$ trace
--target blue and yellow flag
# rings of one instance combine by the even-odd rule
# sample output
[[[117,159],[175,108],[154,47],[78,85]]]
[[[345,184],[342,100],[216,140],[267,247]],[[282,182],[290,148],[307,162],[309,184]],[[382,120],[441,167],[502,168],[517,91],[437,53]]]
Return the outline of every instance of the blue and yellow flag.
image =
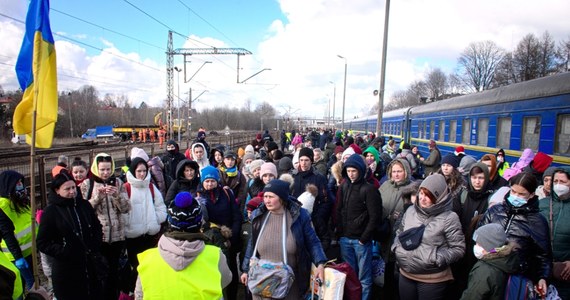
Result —
[[[55,126],[57,120],[58,104],[56,62],[56,55],[53,36],[51,31],[49,19],[49,0],[31,0],[26,19],[26,29],[23,41],[16,65],[16,72],[21,89],[24,93],[22,100],[15,109],[13,120],[13,128],[17,134],[26,134],[26,142],[31,145],[33,111],[36,111],[36,147],[43,148],[51,148]]]

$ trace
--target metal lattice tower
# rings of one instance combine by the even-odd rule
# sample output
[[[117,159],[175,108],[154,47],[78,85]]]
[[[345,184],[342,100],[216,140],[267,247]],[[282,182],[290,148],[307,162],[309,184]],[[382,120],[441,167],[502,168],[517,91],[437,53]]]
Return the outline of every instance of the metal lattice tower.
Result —
[[[169,138],[172,138],[173,134],[172,121],[172,115],[173,93],[173,70],[174,66],[173,59],[173,44],[172,31],[168,31],[167,53],[166,51],[167,57],[167,76],[166,80],[167,96],[167,105],[166,124],[168,124],[169,132]]]

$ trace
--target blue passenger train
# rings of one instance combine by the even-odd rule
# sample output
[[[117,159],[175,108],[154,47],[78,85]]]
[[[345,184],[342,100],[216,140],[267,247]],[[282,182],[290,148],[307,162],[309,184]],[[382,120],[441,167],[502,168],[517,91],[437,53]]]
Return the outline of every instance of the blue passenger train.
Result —
[[[382,135],[391,136],[398,140],[404,139],[413,145],[417,145],[425,155],[428,151],[427,144],[431,138],[436,141],[443,155],[453,151],[457,145],[464,145],[467,154],[478,158],[487,153],[496,153],[500,148],[504,149],[510,163],[517,161],[524,149],[529,148],[535,152],[540,151],[552,156],[554,165],[570,165],[570,72],[567,72],[481,92],[397,110],[384,112],[382,122]],[[375,116],[345,121],[345,128],[360,132],[375,131],[377,121]]]

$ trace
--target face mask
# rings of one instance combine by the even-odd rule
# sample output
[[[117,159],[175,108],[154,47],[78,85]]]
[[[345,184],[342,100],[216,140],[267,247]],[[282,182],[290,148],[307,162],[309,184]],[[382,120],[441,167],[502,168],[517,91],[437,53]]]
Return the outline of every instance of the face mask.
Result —
[[[561,184],[555,184],[553,187],[553,189],[556,194],[556,195],[561,196],[566,195],[570,190],[570,189],[567,185]]]
[[[167,150],[167,152],[173,155],[176,154],[176,150],[174,149],[172,150]]]
[[[514,207],[520,207],[526,204],[528,200],[511,194],[507,199]]]
[[[25,188],[22,182],[18,182],[15,187],[15,189],[18,193],[19,192],[25,189]]]
[[[480,246],[476,244],[475,246],[474,244],[473,251],[474,255],[477,259],[481,259],[484,255],[484,249]]]
[[[498,156],[497,159],[498,162],[503,162],[504,159],[503,156]]]

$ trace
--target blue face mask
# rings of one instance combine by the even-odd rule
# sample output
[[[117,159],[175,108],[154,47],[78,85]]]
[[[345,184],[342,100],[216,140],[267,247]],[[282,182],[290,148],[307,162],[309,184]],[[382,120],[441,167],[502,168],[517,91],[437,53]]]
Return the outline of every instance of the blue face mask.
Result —
[[[515,207],[520,207],[526,204],[528,200],[514,195],[510,194],[508,198],[506,199]]]

